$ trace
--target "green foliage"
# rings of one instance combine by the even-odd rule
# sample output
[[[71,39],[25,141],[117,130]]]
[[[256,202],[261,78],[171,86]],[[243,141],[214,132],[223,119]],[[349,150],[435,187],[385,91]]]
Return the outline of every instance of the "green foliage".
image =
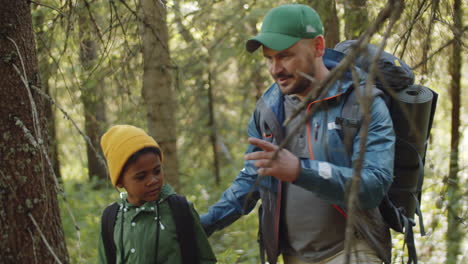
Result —
[[[189,0],[175,1],[167,1],[171,57],[171,67],[178,106],[173,112],[177,122],[178,152],[181,192],[192,201],[200,214],[205,213],[210,205],[216,202],[241,168],[246,144],[246,126],[258,95],[270,85],[271,79],[266,70],[261,52],[249,55],[244,48],[245,41],[259,29],[261,18],[270,8],[286,1],[269,0],[265,1],[245,0],[235,1]],[[43,6],[34,7],[33,16],[43,15],[43,22],[35,26],[36,33],[44,31],[36,40],[43,48],[38,60],[49,64],[51,97],[65,110],[80,129],[84,130],[83,108],[80,99],[83,85],[104,77],[108,124],[127,123],[146,128],[146,119],[141,92],[143,71],[139,30],[141,21],[131,12],[138,10],[138,1],[93,1],[92,13],[101,35],[94,40],[100,45],[98,53],[99,63],[82,82],[83,69],[79,66],[78,26],[74,8],[77,1],[45,0],[41,4],[59,8],[60,12]],[[61,112],[56,111],[57,120],[56,124],[62,173],[67,203],[60,198],[61,214],[72,263],[93,263],[96,259],[100,216],[104,207],[115,200],[117,193],[109,184],[105,188],[95,189],[96,182],[87,180],[85,141],[71,122]],[[428,233],[426,237],[415,236],[421,263],[443,263],[445,259],[445,246],[446,214],[449,207],[445,198],[450,150],[450,117],[451,102],[447,98],[450,80],[448,76],[448,49],[444,49],[429,60],[427,66],[415,69],[418,82],[430,87],[440,94],[438,106],[427,153],[422,208]],[[452,38],[451,0],[440,1],[436,23],[431,25],[430,14],[432,1],[406,1],[406,7],[389,40],[386,50],[401,56],[410,66],[422,62],[427,40],[426,36],[432,26],[429,55]],[[250,215],[243,217],[234,224],[212,236],[210,240],[220,263],[258,263],[257,228],[257,214],[255,209]],[[212,131],[208,124],[208,88],[211,84],[213,91],[217,138],[221,163],[221,185],[215,186],[213,159],[209,136]],[[463,138],[460,149],[460,185],[466,195],[468,154],[466,99],[462,101],[461,117]],[[394,261],[398,263],[404,254],[402,235],[394,234]],[[368,1],[368,15],[371,23],[387,1]],[[463,230],[466,234],[467,202],[465,198],[459,213]],[[344,1],[336,1],[339,18],[343,21]],[[80,230],[78,235],[66,205],[69,205]],[[382,30],[371,40],[375,44],[382,40]],[[467,237],[462,241],[462,253],[468,249]],[[466,87],[467,78],[465,74],[461,83]],[[462,73],[466,72],[466,62]]]
[[[62,221],[66,237],[66,241],[71,263],[97,263],[97,251],[100,232],[100,217],[104,208],[118,197],[116,190],[110,187],[103,189],[96,190],[95,186],[99,183],[93,181],[90,182],[86,180],[87,172],[82,169],[79,179],[64,179],[64,189],[67,196],[67,202],[61,200],[60,204]],[[69,212],[73,214],[72,218]],[[69,207],[70,211],[66,208]]]

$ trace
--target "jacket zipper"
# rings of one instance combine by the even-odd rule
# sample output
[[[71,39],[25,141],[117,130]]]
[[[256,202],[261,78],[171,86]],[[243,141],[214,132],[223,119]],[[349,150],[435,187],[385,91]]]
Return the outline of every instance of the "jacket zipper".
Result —
[[[312,160],[314,160],[314,155],[312,146],[311,131],[311,127],[310,122],[307,122],[308,138],[308,143],[309,155]],[[312,106],[312,105],[318,102],[329,100],[333,98],[337,97],[345,93],[339,93],[339,94],[326,98],[319,100],[314,101],[309,104],[306,111],[306,116]],[[318,121],[315,125],[315,141],[319,140],[318,139]]]

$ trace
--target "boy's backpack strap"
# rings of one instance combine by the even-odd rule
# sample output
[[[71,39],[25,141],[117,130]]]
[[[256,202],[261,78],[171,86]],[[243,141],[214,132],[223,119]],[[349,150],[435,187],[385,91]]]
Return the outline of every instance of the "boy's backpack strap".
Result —
[[[194,221],[189,204],[185,197],[174,194],[168,197],[168,201],[175,223],[176,227],[176,231],[179,242],[180,247],[182,256],[182,263],[187,264],[197,264],[200,262],[198,254],[198,248],[196,245],[196,240],[194,228]]]
[[[107,259],[107,263],[116,263],[116,247],[113,240],[114,227],[119,207],[119,205],[115,202],[104,209],[101,219],[101,234]]]

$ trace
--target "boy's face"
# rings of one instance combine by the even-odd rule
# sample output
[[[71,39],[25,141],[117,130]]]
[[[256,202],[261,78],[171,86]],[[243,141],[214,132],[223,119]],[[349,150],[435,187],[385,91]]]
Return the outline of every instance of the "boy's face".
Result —
[[[125,188],[128,194],[127,199],[132,205],[140,206],[149,201],[153,201],[158,200],[164,180],[164,173],[159,155],[152,153],[147,153],[142,155],[134,162],[129,165],[119,180],[117,186],[121,188]]]

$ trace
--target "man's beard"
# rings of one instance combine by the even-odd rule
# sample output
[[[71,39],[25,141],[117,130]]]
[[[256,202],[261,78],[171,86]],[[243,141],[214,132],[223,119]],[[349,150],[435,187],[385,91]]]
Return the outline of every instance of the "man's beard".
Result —
[[[311,85],[311,81],[302,76],[298,76],[297,80],[288,92],[287,94],[301,94],[306,90],[307,90],[310,85]]]
[[[274,77],[278,78],[278,79],[282,77],[293,77],[295,76],[296,81],[293,85],[293,86],[286,90],[285,89],[281,89],[284,94],[291,95],[298,94],[302,94],[305,96],[304,92],[313,86],[312,81],[301,75],[297,72],[294,74],[289,74],[288,73],[275,76]],[[308,69],[305,69],[304,73],[313,78],[315,78],[315,68],[314,66],[312,57],[308,56],[308,59],[309,65]],[[287,88],[285,87],[281,87],[280,85],[280,88]]]
[[[281,89],[283,93],[288,95],[301,94],[308,89],[312,85],[310,80],[296,73],[296,80],[292,87],[286,90],[285,89]],[[286,77],[292,77],[295,75],[289,74],[283,74],[281,75],[274,76],[277,78]],[[312,77],[314,77],[314,71],[311,69],[310,71],[306,72],[306,74]],[[280,85],[280,88],[287,88],[285,87],[281,87]]]

